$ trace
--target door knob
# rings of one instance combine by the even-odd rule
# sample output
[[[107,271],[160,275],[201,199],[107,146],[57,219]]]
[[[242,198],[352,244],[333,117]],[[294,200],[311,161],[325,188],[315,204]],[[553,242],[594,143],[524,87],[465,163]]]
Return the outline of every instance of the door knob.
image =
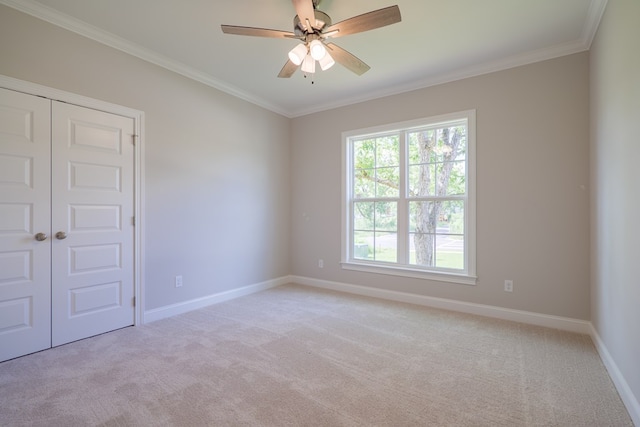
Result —
[[[38,233],[35,235],[35,239],[38,241],[42,241],[46,240],[48,236],[44,233]]]
[[[66,232],[60,231],[56,233],[55,236],[58,240],[62,240],[66,238],[67,236]]]

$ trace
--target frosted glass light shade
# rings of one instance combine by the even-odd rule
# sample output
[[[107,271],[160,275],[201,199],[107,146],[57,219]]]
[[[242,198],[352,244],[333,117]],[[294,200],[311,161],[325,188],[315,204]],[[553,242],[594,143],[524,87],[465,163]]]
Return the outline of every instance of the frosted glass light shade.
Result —
[[[335,63],[335,62],[328,52],[326,52],[325,56],[318,61],[322,70],[325,71],[332,67]]]
[[[311,55],[314,60],[320,60],[325,56],[327,52],[325,47],[320,40],[314,40],[310,42],[309,50]]]
[[[306,45],[302,44],[298,44],[297,46],[288,53],[289,58],[291,62],[298,66],[302,64],[303,61],[307,55],[307,49]]]
[[[315,73],[315,60],[311,57],[310,53],[309,55],[307,55],[302,63],[302,65],[301,70],[305,73],[311,74]]]

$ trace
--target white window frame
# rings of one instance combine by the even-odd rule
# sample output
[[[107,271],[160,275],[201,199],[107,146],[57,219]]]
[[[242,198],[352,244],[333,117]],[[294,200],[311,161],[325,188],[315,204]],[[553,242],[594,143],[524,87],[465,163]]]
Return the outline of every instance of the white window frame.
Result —
[[[476,272],[476,110],[465,111],[374,127],[342,132],[342,238],[341,265],[343,269],[372,273],[383,274],[471,285],[475,285],[477,280]],[[415,265],[356,259],[351,251],[353,234],[352,213],[353,197],[351,193],[353,188],[353,174],[352,141],[363,137],[395,132],[403,132],[421,128],[441,125],[445,126],[449,123],[458,122],[466,120],[467,128],[466,176],[466,195],[464,253],[466,270],[453,270],[435,269]],[[401,185],[405,189],[400,193],[398,227],[398,240],[408,238],[408,223],[402,217],[408,217],[404,203],[408,204],[406,194],[406,184],[401,177]],[[401,176],[405,175],[406,159],[401,160]]]

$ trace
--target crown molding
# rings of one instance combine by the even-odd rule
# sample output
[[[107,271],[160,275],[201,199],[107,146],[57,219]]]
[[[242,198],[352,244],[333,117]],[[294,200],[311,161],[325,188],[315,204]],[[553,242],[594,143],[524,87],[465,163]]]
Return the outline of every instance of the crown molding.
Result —
[[[589,50],[605,11],[608,0],[591,0],[587,16],[580,39],[542,49],[527,52],[506,58],[431,76],[408,84],[389,87],[382,90],[370,92],[363,96],[359,96],[343,99],[337,102],[318,105],[291,113],[293,117],[299,117],[323,111],[369,101],[385,97],[397,95],[455,81],[509,69],[573,54]]]
[[[588,51],[590,48],[596,34],[608,3],[608,0],[591,0],[590,6],[588,11],[588,15],[583,28],[582,41]]]
[[[581,36],[578,40],[505,58],[444,73],[430,76],[415,82],[393,86],[377,91],[370,92],[363,96],[356,96],[292,111],[253,95],[239,88],[217,79],[211,75],[152,51],[108,32],[59,12],[33,0],[0,0],[0,3],[40,19],[151,63],[286,117],[293,118],[404,93],[454,81],[499,71],[589,50],[609,0],[591,0],[588,12]]]
[[[377,99],[400,94],[478,76],[552,59],[581,52],[588,50],[583,41],[579,40],[525,53],[498,60],[471,66],[448,72],[434,75],[406,84],[386,88],[382,90],[369,92],[366,96],[359,96],[341,100],[335,103],[329,103],[315,106],[308,109],[296,111],[293,117],[297,117]]]
[[[320,104],[308,108],[290,112],[292,118],[299,117],[319,112],[347,106],[422,89],[455,81],[509,69],[573,54],[589,50],[605,11],[608,0],[591,0],[580,39],[565,43],[516,55],[506,58],[435,75],[407,84],[390,87],[377,91],[370,92],[363,96],[359,96],[343,99],[337,102]]]
[[[216,89],[279,114],[290,117],[289,113],[275,104],[254,96],[234,86],[219,80],[208,74],[138,45],[116,35],[69,16],[32,0],[0,0],[0,4],[10,7],[62,28],[126,53]]]

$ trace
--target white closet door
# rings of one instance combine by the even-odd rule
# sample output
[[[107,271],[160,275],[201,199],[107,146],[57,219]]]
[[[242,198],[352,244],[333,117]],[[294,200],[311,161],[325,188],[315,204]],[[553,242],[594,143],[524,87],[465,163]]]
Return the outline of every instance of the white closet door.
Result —
[[[50,100],[7,90],[0,88],[0,361],[51,347],[51,315],[50,273],[51,259],[50,210]],[[35,239],[38,233],[43,240]]]
[[[134,119],[53,101],[52,107],[52,346],[59,345],[134,324],[134,229],[133,225],[134,203]]]

